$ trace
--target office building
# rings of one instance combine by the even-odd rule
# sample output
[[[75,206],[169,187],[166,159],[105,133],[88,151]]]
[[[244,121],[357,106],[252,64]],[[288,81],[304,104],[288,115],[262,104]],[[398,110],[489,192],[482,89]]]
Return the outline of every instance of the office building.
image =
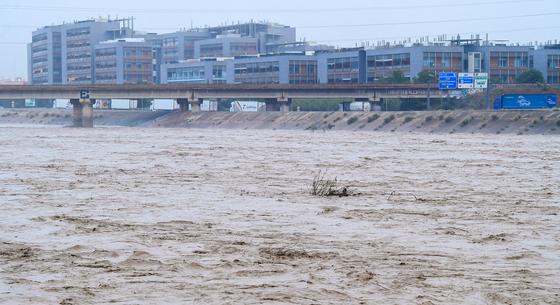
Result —
[[[95,45],[103,41],[112,40],[123,37],[131,37],[133,30],[132,19],[106,20],[87,20],[43,28],[33,32],[32,41],[28,47],[28,55],[29,79],[32,84],[71,84],[94,83],[94,58],[93,54]]]
[[[318,64],[317,59],[313,56],[290,54],[279,54],[275,55],[267,55],[237,58],[221,58],[209,60],[197,60],[176,64],[162,66],[162,83],[219,83],[242,84],[311,84],[318,83]]]
[[[102,42],[95,46],[95,83],[102,84],[123,84],[146,83],[154,83],[154,77],[153,73],[154,67],[154,62],[152,45],[141,38],[133,38],[131,39],[122,39]]]
[[[536,45],[511,45],[483,40],[477,36],[467,40],[456,37],[450,40],[441,38],[434,41],[427,38],[415,42],[407,41],[391,44],[383,42],[373,47],[366,45],[360,48],[342,49],[296,40],[296,28],[265,22],[252,22],[179,31],[163,34],[134,32],[133,19],[82,21],[43,28],[33,32],[32,41],[28,47],[29,79],[32,84],[147,83],[183,82],[188,83],[251,83],[255,84],[364,83],[388,82],[396,75],[401,75],[404,79],[413,80],[422,70],[434,73],[447,72],[489,73],[490,83],[515,83],[519,75],[530,69],[538,69],[547,83],[560,84],[560,48],[558,44]]]

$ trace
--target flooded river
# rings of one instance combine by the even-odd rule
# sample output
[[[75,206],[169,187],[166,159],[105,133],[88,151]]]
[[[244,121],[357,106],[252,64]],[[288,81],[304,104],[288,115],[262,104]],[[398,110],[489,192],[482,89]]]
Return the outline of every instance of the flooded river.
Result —
[[[0,126],[0,304],[431,304],[560,304],[560,136],[444,135],[331,131],[327,132],[255,130],[111,128],[84,129]],[[315,197],[309,193],[310,184],[319,171],[350,190],[350,197]]]

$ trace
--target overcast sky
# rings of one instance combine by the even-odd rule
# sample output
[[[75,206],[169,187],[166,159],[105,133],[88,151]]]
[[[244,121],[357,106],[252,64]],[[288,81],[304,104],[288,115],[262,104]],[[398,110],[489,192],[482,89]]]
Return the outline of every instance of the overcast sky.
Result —
[[[504,39],[514,42],[526,43],[532,41],[560,40],[560,0],[472,0],[468,1],[452,0],[347,0],[343,1],[323,0],[242,1],[224,0],[206,1],[160,0],[156,1],[136,0],[56,1],[52,0],[1,0],[0,13],[0,78],[27,77],[26,43],[31,40],[31,32],[39,27],[101,16],[124,17],[135,16],[135,29],[161,33],[168,32],[193,25],[197,27],[252,20],[267,20],[297,27],[297,38],[340,46],[352,46],[362,41],[399,40],[428,35],[434,37],[441,34],[470,36],[470,33],[489,33],[491,39]]]

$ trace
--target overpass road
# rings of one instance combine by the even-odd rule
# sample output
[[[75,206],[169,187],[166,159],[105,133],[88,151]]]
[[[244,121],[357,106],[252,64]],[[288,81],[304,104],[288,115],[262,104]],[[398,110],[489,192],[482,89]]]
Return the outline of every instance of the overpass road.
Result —
[[[143,84],[117,85],[83,84],[85,85],[0,85],[0,100],[19,99],[69,99],[74,107],[74,126],[93,127],[93,111],[92,106],[97,99],[176,99],[182,111],[187,111],[189,104],[193,112],[200,111],[200,105],[203,99],[260,99],[265,101],[267,105],[267,110],[289,111],[292,99],[313,98],[347,98],[378,104],[385,98],[420,98],[424,99],[437,98],[443,98],[449,96],[449,91],[439,90],[435,84],[315,84],[295,85],[273,84]],[[526,92],[530,90],[541,92],[545,89],[532,87],[526,88],[520,85],[501,86],[496,88],[495,92]],[[549,88],[545,90],[558,93],[558,88],[553,90]],[[82,92],[86,91],[87,95],[81,96]]]

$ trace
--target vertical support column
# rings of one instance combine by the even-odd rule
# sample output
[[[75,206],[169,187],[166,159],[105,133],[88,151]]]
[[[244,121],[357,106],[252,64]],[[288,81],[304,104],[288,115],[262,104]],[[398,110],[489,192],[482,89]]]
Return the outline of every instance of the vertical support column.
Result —
[[[491,104],[490,86],[489,80],[488,82],[485,94],[486,94],[486,110],[489,111],[492,109]]]
[[[177,104],[178,102],[180,112],[184,112],[188,111],[188,99],[177,99]]]
[[[428,87],[427,92],[427,110],[430,111],[431,109],[431,92],[430,87]]]
[[[376,111],[375,112],[381,111],[382,107],[381,106],[381,102],[379,98],[374,97],[370,97],[368,100],[370,107],[370,111],[372,112]]]
[[[284,97],[280,97],[282,98],[277,98],[277,102],[280,106],[280,111],[283,112],[288,112],[290,111],[291,99]]]
[[[191,112],[196,113],[201,111],[201,105],[203,101],[202,99],[193,99],[188,101],[191,106]]]
[[[351,102],[343,101],[340,105],[342,106],[341,109],[342,112],[346,112],[351,110],[350,109]]]
[[[265,100],[266,108],[266,112],[278,111],[277,110],[277,108],[278,104],[277,99],[267,99]]]
[[[93,128],[93,107],[92,107],[95,102],[95,100],[87,99],[81,103],[82,105],[82,127],[89,128]]]
[[[73,108],[73,113],[72,117],[73,121],[72,127],[82,127],[82,105],[79,100],[80,99],[71,99],[70,102],[72,104]]]

